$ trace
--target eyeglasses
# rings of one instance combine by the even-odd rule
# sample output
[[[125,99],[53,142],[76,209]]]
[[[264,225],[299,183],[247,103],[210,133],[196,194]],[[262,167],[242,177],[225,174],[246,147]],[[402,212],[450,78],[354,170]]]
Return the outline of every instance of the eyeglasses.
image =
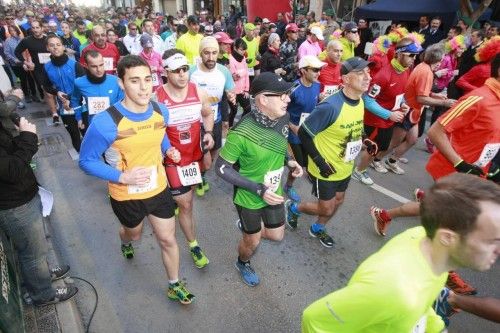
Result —
[[[264,94],[264,96],[271,97],[280,97],[281,102],[282,101],[285,101],[288,96],[289,98],[290,92],[285,92],[287,93],[279,94]]]
[[[411,58],[414,58],[415,59],[417,55],[418,54],[403,53],[402,54]]]
[[[320,72],[321,69],[319,68],[306,67],[306,68],[304,69],[309,70],[313,72],[316,73]]]
[[[180,74],[182,70],[185,73],[189,71],[189,67],[190,66],[186,65],[173,70],[169,70],[171,69],[166,68],[166,70],[172,73],[179,74]]]

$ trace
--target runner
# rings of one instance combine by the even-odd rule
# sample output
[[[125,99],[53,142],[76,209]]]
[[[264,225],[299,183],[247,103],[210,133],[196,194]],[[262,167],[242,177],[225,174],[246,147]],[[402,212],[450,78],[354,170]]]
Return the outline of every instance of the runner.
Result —
[[[442,332],[445,327],[443,320],[433,311],[432,304],[445,283],[449,270],[464,267],[479,271],[486,271],[491,268],[500,253],[498,243],[500,239],[500,187],[493,183],[470,175],[454,174],[438,180],[423,200],[422,206],[421,226],[410,229],[396,236],[377,252],[364,261],[354,273],[347,286],[320,299],[308,306],[304,311],[302,319],[302,333],[321,332],[353,333],[360,332]]]
[[[343,63],[341,71],[344,87],[338,92],[322,101],[299,128],[299,136],[303,147],[308,156],[308,173],[313,184],[312,192],[319,199],[315,202],[307,202],[297,203],[290,200],[286,203],[287,213],[287,224],[294,230],[297,226],[297,219],[302,213],[318,216],[318,220],[309,228],[309,234],[313,237],[318,238],[321,244],[326,247],[333,247],[334,241],[326,232],[326,225],[343,202],[354,165],[354,160],[362,148],[362,140],[364,103],[361,99],[362,94],[367,91],[371,79],[368,67],[370,63],[358,57],[354,57]]]
[[[107,42],[107,36],[105,31],[103,27],[97,24],[92,30],[92,38],[93,42],[83,49],[82,54],[80,58],[80,63],[86,67],[85,58],[85,53],[90,50],[95,50],[99,52],[103,56],[104,62],[104,68],[107,74],[114,74],[116,70],[118,61],[119,61],[120,57],[119,51],[115,45]]]
[[[175,233],[174,202],[167,186],[167,180],[162,162],[162,156],[165,155],[172,160],[179,161],[181,156],[178,150],[171,146],[164,129],[169,119],[168,111],[164,105],[149,102],[152,92],[152,73],[147,63],[138,56],[131,55],[123,58],[118,65],[119,83],[125,93],[125,98],[94,118],[83,141],[79,165],[87,173],[108,181],[111,206],[121,225],[119,233],[121,240],[121,251],[125,258],[132,259],[135,253],[132,242],[140,239],[143,226],[143,220],[146,216],[151,224],[161,249],[163,262],[169,282],[167,293],[168,298],[186,304],[192,303],[194,297],[179,280],[179,253]],[[106,163],[100,158],[109,148]],[[129,136],[124,133],[135,133]]]
[[[487,80],[484,86],[475,90],[461,98],[456,105],[441,116],[428,132],[429,137],[436,142],[436,150],[429,160],[426,169],[435,180],[454,172],[474,174],[480,176],[486,176],[491,162],[500,149],[500,115],[493,110],[497,110],[500,100],[500,56],[498,55],[492,63],[491,78]],[[376,207],[370,208],[376,233],[384,237],[393,218],[404,216],[418,216],[421,211],[419,202],[409,202],[399,207],[387,210]],[[462,294],[475,294],[476,290],[461,279],[456,273],[452,273],[447,285],[456,292]],[[417,200],[421,200],[424,196],[423,191],[416,189]]]
[[[235,186],[234,203],[240,219],[238,225],[243,234],[238,247],[238,259],[235,265],[240,273],[244,283],[252,287],[258,285],[260,281],[259,277],[250,264],[250,259],[259,245],[261,238],[277,241],[281,241],[284,235],[284,223],[283,190],[281,184],[282,173],[285,165],[294,170],[293,175],[299,178],[302,174],[302,169],[296,161],[287,158],[287,140],[289,119],[286,110],[292,85],[271,72],[266,72],[259,75],[252,83],[250,92],[255,99],[255,106],[250,113],[242,117],[241,121],[232,128],[216,162],[216,169],[217,175]]]
[[[280,49],[280,56],[283,60],[283,68],[287,73],[283,76],[286,81],[290,82],[294,82],[297,78],[297,56],[298,48],[297,43],[299,27],[295,23],[291,23],[286,26],[286,37],[285,41],[281,44]]]
[[[75,150],[79,153],[81,142],[81,136],[75,116],[75,113],[70,109],[77,105],[71,105],[70,97],[73,92],[75,80],[79,77],[85,75],[85,71],[83,67],[73,59],[70,59],[65,53],[65,49],[60,37],[52,34],[46,39],[48,51],[50,55],[49,62],[45,63],[42,72],[38,74],[41,83],[45,91],[49,94],[56,97],[58,102],[57,111],[61,118],[71,138],[72,144]]]
[[[387,151],[393,152],[384,162],[386,168],[396,174],[401,175],[406,172],[399,166],[398,160],[416,143],[418,137],[418,125],[424,105],[433,106],[443,106],[449,108],[456,102],[454,99],[449,99],[444,95],[432,93],[431,90],[433,82],[433,72],[437,70],[443,57],[444,50],[442,44],[437,44],[429,46],[424,54],[424,61],[415,67],[411,73],[406,85],[405,90],[404,98],[411,110],[406,114],[404,120],[395,124],[391,142]]]
[[[214,119],[209,96],[205,91],[197,87],[195,83],[189,82],[189,68],[187,59],[179,49],[173,49],[165,52],[163,56],[167,83],[156,89],[156,97],[159,102],[167,105],[169,117],[166,132],[173,146],[181,152],[182,158],[176,162],[167,156],[165,160],[166,170],[171,192],[179,209],[179,223],[188,243],[193,260],[197,268],[203,268],[210,262],[201,249],[196,239],[195,226],[193,218],[193,186],[202,182],[201,173],[203,166],[202,160],[204,151],[207,151],[213,147],[213,129]]]
[[[298,136],[299,127],[315,108],[317,104],[320,93],[320,85],[317,81],[321,68],[327,64],[322,62],[315,56],[303,56],[299,63],[300,78],[295,83],[296,87],[290,95],[290,103],[288,104],[287,111],[290,117],[288,141],[294,157],[298,164],[303,168],[307,168],[308,156]],[[293,173],[289,171],[284,189],[287,197],[295,202],[300,202],[300,197],[293,187],[294,178]]]
[[[123,90],[119,86],[117,77],[106,73],[104,69],[104,60],[101,54],[95,50],[89,50],[85,55],[87,66],[87,75],[80,77],[75,80],[73,92],[71,96],[71,103],[74,107],[75,116],[79,127],[83,135],[91,122],[95,115],[107,109],[112,105],[122,100],[124,96]],[[83,97],[85,103],[81,106]]]
[[[153,39],[149,34],[145,33],[140,38],[141,45],[143,49],[138,55],[145,60],[149,65],[152,71],[153,85],[153,91],[154,91],[163,84],[162,73],[163,75],[162,56],[163,52],[161,53],[156,52],[153,46]],[[149,20],[148,23],[152,23]]]
[[[381,159],[386,155],[392,136],[394,124],[403,120],[405,113],[409,111],[409,106],[405,103],[403,99],[405,87],[410,74],[409,68],[412,66],[416,56],[422,51],[421,47],[416,44],[409,38],[404,38],[396,45],[396,56],[392,59],[390,63],[381,68],[373,78],[369,92],[362,97],[366,106],[364,118],[364,131],[367,136],[378,145],[379,153],[375,156],[371,156],[367,150],[361,152],[360,156],[352,177],[367,185],[375,184],[366,170],[369,165],[373,167],[377,172],[384,173],[388,172],[387,168],[382,164]]]
[[[258,62],[258,57],[260,60],[259,47],[259,40],[255,36],[254,31],[256,30],[256,26],[252,23],[249,22],[244,25],[245,36],[241,38],[245,44],[246,55],[245,55],[247,62],[248,73],[250,84],[254,78],[259,75],[260,69]],[[236,41],[234,47],[236,50]],[[229,125],[232,126],[232,124]]]
[[[187,20],[187,24],[188,32],[179,37],[176,42],[176,48],[184,52],[188,60],[189,65],[196,64],[199,58],[199,50],[200,42],[203,37],[199,32],[200,27],[198,18],[194,15],[190,15]]]
[[[232,91],[235,85],[231,74],[226,67],[217,63],[219,51],[219,45],[215,37],[208,36],[203,38],[200,43],[200,54],[201,60],[200,64],[192,66],[189,71],[190,76],[190,80],[209,94],[214,120],[213,135],[214,141],[214,145],[209,154],[205,154],[202,175],[202,183],[196,186],[196,195],[203,196],[205,192],[209,190],[209,185],[205,177],[206,170],[210,169],[213,160],[217,158],[218,152],[222,145],[223,127],[226,132],[229,126],[227,120],[223,122],[220,110],[224,92],[232,104],[235,104],[235,96]]]
[[[325,57],[326,66],[322,67],[318,79],[321,85],[321,91],[320,100],[331,95],[336,92],[340,89],[342,83],[341,72],[341,68],[342,64],[341,62],[343,51],[343,47],[341,43],[337,40],[332,40],[328,42],[326,50],[326,59]]]

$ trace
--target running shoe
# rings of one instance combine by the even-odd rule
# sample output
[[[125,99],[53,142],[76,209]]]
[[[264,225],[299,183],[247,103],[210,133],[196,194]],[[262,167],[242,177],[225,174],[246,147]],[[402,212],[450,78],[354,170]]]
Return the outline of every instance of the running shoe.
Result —
[[[370,177],[368,174],[367,170],[360,171],[356,168],[354,168],[352,175],[352,177],[356,179],[366,185],[373,185],[374,183],[374,182]]]
[[[242,224],[240,219],[237,219],[236,221],[236,225],[238,229],[242,232],[243,232],[243,229]]]
[[[200,196],[204,196],[205,192],[205,190],[203,184],[203,183],[196,185],[196,187],[195,191],[197,195],[197,196],[202,197]]]
[[[405,174],[405,171],[399,166],[397,161],[393,163],[390,162],[387,158],[384,162],[386,167],[390,170],[396,174],[401,175]]]
[[[209,183],[204,179],[203,180],[202,184],[204,191],[205,192],[209,191],[210,187]]]
[[[450,305],[448,301],[448,297],[451,290],[445,287],[441,291],[437,298],[433,303],[433,307],[436,313],[437,314],[442,318],[447,328],[449,325],[449,317],[458,312],[460,312],[459,311],[455,309]]]
[[[370,163],[370,166],[378,172],[381,173],[387,173],[388,171],[387,169],[381,161],[375,161],[375,160]]]
[[[171,300],[175,301],[179,301],[182,304],[186,305],[192,303],[192,302],[195,298],[195,296],[191,293],[190,293],[182,282],[178,282],[172,285],[169,285],[167,292],[167,297]]]
[[[284,190],[288,198],[293,201],[299,203],[301,200],[301,198],[293,187],[293,186],[284,185]]]
[[[425,195],[425,191],[419,188],[416,188],[414,191],[414,195],[416,202],[421,202],[423,199]]]
[[[76,295],[79,289],[72,285],[69,285],[65,287],[56,287],[55,290],[56,291],[55,296],[51,300],[41,301],[33,301],[34,305],[39,307],[47,305],[55,304],[63,302],[70,299]]]
[[[459,274],[453,271],[450,271],[448,277],[446,284],[447,287],[455,292],[455,293],[465,295],[475,295],[477,294],[477,290],[469,284],[462,279]]]
[[[179,208],[176,204],[174,211],[175,216],[179,216]]]
[[[190,249],[190,252],[193,259],[194,263],[197,268],[203,268],[209,264],[209,260],[205,255],[199,246],[195,246]]]
[[[51,276],[52,281],[58,280],[63,278],[66,277],[70,269],[70,266],[68,265],[64,265],[60,266],[56,266],[49,269],[49,272]]]
[[[374,228],[377,234],[381,236],[385,236],[388,226],[391,222],[391,219],[388,214],[386,210],[373,206],[370,209],[370,214],[373,220]]]
[[[321,244],[326,247],[329,248],[333,247],[334,243],[334,241],[332,237],[328,235],[324,229],[317,232],[314,232],[312,229],[312,225],[309,230],[309,233],[312,237],[317,238],[318,238]]]
[[[408,164],[409,162],[409,160],[408,159],[404,157],[401,157],[397,160],[400,160],[398,161],[404,164]]]
[[[424,141],[425,141],[426,146],[426,150],[427,152],[432,154],[433,153],[435,148],[434,145],[428,137],[426,137]]]
[[[295,206],[296,209],[296,203],[292,200],[288,199],[285,203],[286,223],[289,228],[293,230],[295,230],[297,227],[299,214],[294,213],[293,210],[292,206]]]
[[[242,263],[241,264],[238,260],[235,265],[236,269],[239,271],[242,278],[245,284],[252,287],[257,286],[260,282],[260,280],[258,276],[252,267],[251,268],[250,262]]]
[[[58,126],[60,123],[60,119],[58,115],[56,114],[55,114],[52,116],[53,120],[53,124],[54,126]]]
[[[132,259],[134,256],[134,249],[132,244],[130,242],[128,245],[124,244],[121,245],[121,249],[123,256],[127,259]]]

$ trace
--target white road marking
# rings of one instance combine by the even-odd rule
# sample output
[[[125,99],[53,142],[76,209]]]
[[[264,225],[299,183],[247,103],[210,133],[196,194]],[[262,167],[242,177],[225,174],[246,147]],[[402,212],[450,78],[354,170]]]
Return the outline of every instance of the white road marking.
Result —
[[[370,186],[369,187],[381,193],[386,195],[391,198],[401,203],[407,203],[412,201],[396,193],[377,184],[374,184]]]

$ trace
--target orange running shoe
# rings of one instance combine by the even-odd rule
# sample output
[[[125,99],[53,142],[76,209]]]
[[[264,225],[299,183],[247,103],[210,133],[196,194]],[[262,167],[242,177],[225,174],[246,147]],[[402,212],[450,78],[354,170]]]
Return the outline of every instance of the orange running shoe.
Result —
[[[462,279],[459,274],[453,271],[449,272],[447,283],[446,281],[446,286],[455,292],[455,293],[465,295],[475,295],[477,294],[477,290],[469,284]]]

